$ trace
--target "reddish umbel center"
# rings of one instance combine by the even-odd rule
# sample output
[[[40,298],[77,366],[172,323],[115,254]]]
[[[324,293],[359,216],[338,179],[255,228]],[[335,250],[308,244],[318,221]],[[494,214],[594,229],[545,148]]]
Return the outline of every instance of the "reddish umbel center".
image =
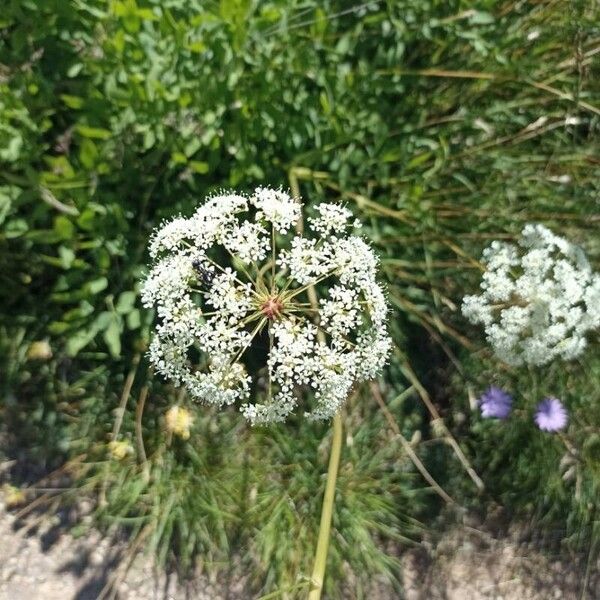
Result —
[[[276,298],[269,298],[261,307],[261,312],[268,318],[272,320],[278,318],[281,314],[283,308],[283,304],[279,298],[275,297]]]

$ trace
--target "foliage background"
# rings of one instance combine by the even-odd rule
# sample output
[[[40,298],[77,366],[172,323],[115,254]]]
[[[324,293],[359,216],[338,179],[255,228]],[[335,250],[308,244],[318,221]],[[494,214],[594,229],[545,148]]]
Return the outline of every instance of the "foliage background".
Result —
[[[152,316],[139,308],[138,291],[149,233],[166,217],[191,211],[203,197],[220,188],[251,189],[259,183],[288,186],[312,203],[325,198],[347,202],[361,219],[380,254],[394,312],[391,322],[397,349],[381,384],[391,413],[434,477],[464,506],[485,513],[498,505],[560,535],[576,551],[597,548],[598,461],[600,450],[600,358],[596,338],[581,362],[540,372],[512,371],[494,361],[457,311],[461,296],[476,288],[481,250],[490,239],[511,239],[527,221],[542,222],[584,246],[597,267],[599,255],[599,14],[595,2],[510,2],[374,1],[352,5],[344,2],[221,0],[7,0],[0,16],[0,271],[1,449],[7,459],[18,459],[10,477],[23,486],[67,462],[72,497],[88,493],[99,499],[98,523],[127,525],[132,540],[147,540],[163,562],[175,560],[183,571],[200,559],[206,568],[227,573],[234,555],[251,570],[256,594],[305,585],[316,534],[328,443],[326,428],[299,420],[282,429],[250,430],[236,417],[199,410],[191,441],[167,440],[161,419],[168,405],[186,400],[149,375],[144,358]],[[399,543],[418,542],[423,522],[433,529],[441,505],[406,456],[367,387],[352,400],[345,414],[346,436],[327,583],[330,597],[364,594],[376,573],[397,584]],[[531,407],[545,393],[563,397],[573,416],[565,439],[541,434],[531,425]],[[510,423],[480,422],[472,400],[491,381],[513,391],[520,409]],[[106,451],[122,399],[127,403],[119,436],[136,447],[134,456],[112,461]],[[480,494],[448,443],[446,425],[487,487]],[[149,390],[141,422],[144,448],[136,430],[136,407]],[[35,341],[48,341],[52,355],[35,353]]]

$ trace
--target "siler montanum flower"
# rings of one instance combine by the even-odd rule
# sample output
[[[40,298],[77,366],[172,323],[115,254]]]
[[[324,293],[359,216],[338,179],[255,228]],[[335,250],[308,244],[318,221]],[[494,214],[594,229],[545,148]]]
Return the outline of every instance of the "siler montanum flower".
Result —
[[[541,431],[555,432],[565,428],[568,422],[568,414],[561,401],[556,398],[550,397],[544,399],[538,404],[534,418],[535,422]]]
[[[283,421],[304,397],[312,398],[308,415],[315,419],[328,419],[337,412],[355,383],[374,377],[385,364],[391,344],[386,327],[387,301],[376,279],[378,261],[369,245],[361,238],[350,233],[352,213],[338,204],[323,203],[316,206],[306,234],[296,233],[294,226],[301,217],[302,205],[280,189],[258,188],[250,197],[231,192],[210,198],[189,218],[179,217],[162,225],[150,241],[150,255],[155,262],[143,286],[142,299],[145,307],[155,307],[159,320],[150,350],[150,360],[161,375],[186,388],[193,399],[219,406],[239,403],[240,411],[253,423]]]
[[[512,409],[513,400],[510,394],[499,388],[492,386],[480,397],[479,401],[482,417],[487,418],[491,418],[506,419],[509,415]]]
[[[580,355],[586,346],[586,333],[600,326],[600,275],[593,272],[582,250],[541,225],[529,224],[523,230],[518,245],[495,241],[484,252],[483,258],[486,268],[481,285],[482,294],[464,297],[462,309],[464,315],[474,323],[484,324],[487,339],[498,357],[511,365],[543,365],[556,358],[572,359]]]

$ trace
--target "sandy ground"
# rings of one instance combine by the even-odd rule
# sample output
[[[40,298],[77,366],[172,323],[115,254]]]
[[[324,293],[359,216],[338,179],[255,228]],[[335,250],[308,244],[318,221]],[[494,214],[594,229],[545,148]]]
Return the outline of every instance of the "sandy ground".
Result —
[[[83,537],[75,539],[61,528],[55,529],[49,520],[34,530],[15,529],[15,518],[0,507],[0,600],[90,600],[118,598],[118,600],[235,600],[242,598],[242,584],[236,584],[226,592],[223,587],[212,584],[205,578],[200,576],[193,581],[184,584],[178,582],[176,577],[157,572],[145,555],[141,553],[126,572],[123,568],[121,547],[112,545],[108,539],[103,539],[98,532],[92,531]]]
[[[462,526],[448,531],[435,546],[406,553],[403,558],[406,600],[478,600],[483,599],[506,600],[573,600],[600,598],[600,588],[596,580],[599,565],[590,565],[587,577],[584,569],[565,559],[553,559],[506,537],[499,539],[479,529]],[[34,530],[15,530],[13,516],[2,509],[0,504],[0,600],[93,600],[112,597],[103,595],[107,582],[121,573],[118,550],[93,532],[77,540],[60,528],[57,536],[51,522]],[[156,573],[142,554],[115,587],[119,600],[251,600],[241,580],[227,591],[202,577],[183,585],[174,578]],[[369,600],[391,600],[398,597],[376,582]],[[582,594],[584,580],[588,591]],[[349,591],[347,598],[352,600],[353,596]]]
[[[482,530],[461,525],[446,533],[433,549],[426,553],[416,552],[405,555],[404,582],[407,600],[581,600],[600,599],[600,587],[597,580],[597,564],[586,573],[585,564],[577,563],[563,554],[552,558],[552,552],[541,553],[528,545],[507,537],[497,538]]]

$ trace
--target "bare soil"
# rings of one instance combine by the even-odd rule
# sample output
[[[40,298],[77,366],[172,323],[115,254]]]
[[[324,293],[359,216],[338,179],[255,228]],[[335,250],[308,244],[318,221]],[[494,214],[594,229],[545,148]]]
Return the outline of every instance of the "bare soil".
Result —
[[[93,530],[77,540],[60,527],[58,536],[51,518],[46,519],[44,525],[16,529],[14,516],[2,508],[0,491],[0,600],[94,600],[113,597],[122,600],[250,600],[242,577],[226,588],[218,582],[212,582],[200,574],[195,580],[182,583],[173,576],[154,570],[149,559],[142,554],[135,559],[129,570],[124,569],[121,551]],[[576,563],[563,557],[553,557],[542,553],[508,536],[498,537],[474,527],[460,526],[447,531],[433,547],[409,551],[403,555],[405,596],[407,600],[560,600],[600,599],[600,588],[597,581],[598,565]],[[386,586],[375,581],[370,600],[391,600],[398,597]]]

